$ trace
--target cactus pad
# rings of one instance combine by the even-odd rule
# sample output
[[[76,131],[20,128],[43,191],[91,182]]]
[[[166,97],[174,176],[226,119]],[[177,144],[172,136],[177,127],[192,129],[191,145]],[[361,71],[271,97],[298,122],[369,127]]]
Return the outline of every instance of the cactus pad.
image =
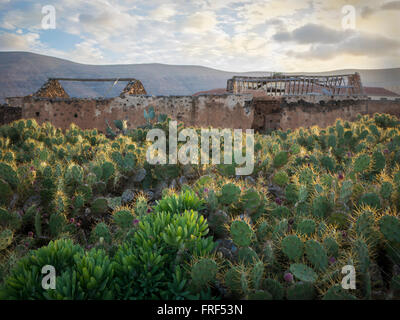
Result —
[[[203,287],[210,283],[212,283],[215,279],[218,271],[218,267],[215,261],[211,259],[207,258],[202,258],[192,266],[191,275],[193,283],[198,287]]]
[[[304,246],[301,240],[295,235],[289,235],[282,240],[281,245],[283,253],[290,259],[288,260],[296,261],[301,258],[303,254],[303,250]]]
[[[254,233],[251,227],[244,221],[237,220],[233,221],[230,227],[230,234],[234,243],[238,246],[241,247],[248,247],[251,243],[253,239],[254,235]]]

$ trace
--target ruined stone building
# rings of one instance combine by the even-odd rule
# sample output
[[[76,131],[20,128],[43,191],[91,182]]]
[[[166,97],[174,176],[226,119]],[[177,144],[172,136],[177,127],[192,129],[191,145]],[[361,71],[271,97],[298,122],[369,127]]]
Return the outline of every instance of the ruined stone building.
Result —
[[[34,94],[24,97],[11,97],[6,99],[8,105],[0,108],[0,124],[7,123],[19,118],[34,118],[40,123],[48,121],[65,130],[72,122],[83,128],[96,128],[104,132],[106,128],[106,123],[113,124],[113,120],[127,120],[128,126],[132,128],[142,125],[146,122],[143,111],[152,106],[157,114],[163,113],[178,121],[182,121],[187,125],[192,126],[246,129],[250,128],[261,131],[277,129],[285,129],[316,125],[323,127],[334,123],[336,119],[354,120],[358,114],[388,113],[400,117],[400,99],[382,101],[367,99],[359,74],[355,74],[326,76],[292,75],[276,75],[268,77],[248,77],[236,76],[228,80],[226,89],[219,89],[208,92],[203,92],[190,96],[149,96],[140,81],[132,78],[114,79],[87,79],[51,78]],[[123,81],[128,83],[119,96],[111,98],[73,98],[62,88],[60,81],[102,82],[107,81],[114,82]]]

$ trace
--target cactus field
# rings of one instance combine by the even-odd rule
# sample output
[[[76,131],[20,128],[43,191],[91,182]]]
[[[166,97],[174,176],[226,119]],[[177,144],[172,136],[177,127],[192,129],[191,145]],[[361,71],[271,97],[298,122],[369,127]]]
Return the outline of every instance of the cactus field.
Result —
[[[400,121],[389,115],[360,116],[353,122],[339,120],[328,128],[315,127],[255,134],[255,168],[250,176],[235,176],[235,165],[184,165],[180,164],[152,165],[146,162],[147,133],[152,127],[168,131],[169,118],[161,114],[158,119],[150,109],[143,127],[128,130],[125,121],[118,121],[103,134],[95,130],[83,130],[74,125],[64,132],[49,123],[39,124],[32,119],[20,120],[0,127],[0,299],[163,299],[168,300],[199,299],[298,300],[371,299],[387,300],[400,299]],[[46,265],[54,266],[57,274],[55,289],[45,290],[42,286],[42,268]],[[352,274],[355,282],[350,288],[343,284]]]

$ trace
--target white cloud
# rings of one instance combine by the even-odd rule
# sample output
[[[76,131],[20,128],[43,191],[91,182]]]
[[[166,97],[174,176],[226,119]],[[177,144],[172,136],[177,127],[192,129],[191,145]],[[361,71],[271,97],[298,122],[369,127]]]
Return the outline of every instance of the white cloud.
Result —
[[[79,43],[75,45],[75,49],[71,52],[71,56],[76,57],[76,59],[75,60],[80,62],[81,63],[94,64],[103,63],[104,61],[104,57],[101,50],[97,47],[96,46],[96,42],[92,41],[85,41]]]
[[[164,21],[169,19],[174,16],[177,12],[175,8],[173,6],[164,4],[155,9],[150,12],[149,17],[152,19],[160,21]]]
[[[0,33],[0,50],[13,50],[20,51],[31,50],[38,46],[39,35],[35,33],[28,33],[23,35],[19,34],[7,33]]]
[[[217,22],[216,14],[214,12],[210,11],[204,11],[202,12],[197,12],[187,17],[187,18],[183,26],[185,32],[197,33],[200,32],[206,32],[211,30],[216,26]]]
[[[341,42],[333,44],[322,44],[312,45],[307,51],[289,51],[289,55],[297,58],[306,59],[328,60],[340,55],[354,56],[358,57],[362,56],[369,57],[388,57],[392,56],[394,57],[400,55],[400,41],[398,40],[371,34],[356,34],[346,38]]]
[[[18,28],[22,28],[31,30],[31,31],[40,29],[41,27],[42,14],[41,13],[41,7],[37,4],[28,7],[23,10],[12,10],[5,13],[0,23],[0,27],[9,30],[13,30]]]
[[[79,22],[84,31],[91,34],[95,39],[102,40],[125,33],[133,33],[137,23],[137,18],[125,12],[115,9],[109,8],[105,8],[101,12],[89,13],[83,13],[79,15]]]

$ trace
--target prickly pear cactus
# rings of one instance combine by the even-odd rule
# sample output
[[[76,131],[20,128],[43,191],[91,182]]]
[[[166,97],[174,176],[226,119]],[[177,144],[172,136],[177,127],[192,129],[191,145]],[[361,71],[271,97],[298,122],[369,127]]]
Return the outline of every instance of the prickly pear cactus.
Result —
[[[108,225],[103,222],[99,222],[93,229],[91,233],[90,238],[91,243],[95,243],[99,242],[102,237],[103,241],[109,244],[111,243],[112,239],[112,237]]]
[[[54,237],[58,237],[63,230],[66,222],[65,216],[63,214],[59,213],[54,213],[50,215],[49,224],[50,234]]]
[[[312,283],[308,282],[299,282],[294,284],[287,289],[287,299],[290,300],[312,300],[314,299],[316,295],[316,291]]]
[[[278,153],[277,153],[273,161],[273,163],[274,167],[278,168],[284,166],[288,161],[288,153],[286,151],[282,151]]]
[[[93,213],[96,214],[102,214],[107,212],[108,208],[108,202],[106,198],[100,197],[99,197],[92,202],[91,207]]]
[[[12,243],[13,237],[13,233],[12,231],[8,229],[4,229],[4,230],[0,232],[0,251],[1,251],[5,249]]]
[[[331,237],[328,237],[323,240],[323,245],[328,255],[328,256],[337,258],[339,254],[339,245],[335,239]]]
[[[296,278],[302,281],[314,283],[317,280],[318,276],[314,271],[314,270],[307,266],[303,264],[297,263],[290,265],[290,270]]]
[[[379,196],[375,193],[366,193],[362,195],[359,200],[359,205],[367,205],[371,207],[376,207],[374,208],[380,209],[381,208],[381,204]]]
[[[319,271],[324,272],[328,265],[328,257],[326,251],[322,245],[317,241],[311,239],[306,242],[305,246],[305,250],[306,256],[308,260],[314,267],[317,271]]]
[[[233,221],[230,227],[230,234],[234,243],[238,246],[241,247],[249,247],[254,237],[254,233],[252,229],[248,223],[244,221],[238,220],[234,220],[236,221]]]
[[[250,213],[254,212],[258,207],[260,205],[261,201],[260,197],[257,191],[253,189],[249,189],[240,199],[243,205],[243,207],[246,211]]]
[[[296,261],[300,259],[302,257],[304,248],[303,242],[295,235],[289,235],[282,240],[281,245],[282,250],[285,255],[292,261]]]
[[[298,223],[296,230],[297,230],[299,234],[310,236],[316,232],[316,228],[317,226],[314,220],[310,219],[305,219]]]
[[[247,298],[249,300],[273,300],[272,294],[267,291],[263,290],[254,290],[248,293]]]
[[[215,281],[218,270],[218,268],[217,264],[213,259],[207,258],[202,258],[193,265],[191,269],[191,275],[193,283],[198,287],[204,287],[211,283]]]
[[[238,251],[238,258],[240,262],[247,266],[253,265],[255,262],[259,260],[259,259],[256,252],[251,248],[249,247],[240,247]]]
[[[221,195],[219,199],[219,203],[226,205],[230,205],[238,201],[239,200],[239,196],[241,192],[240,188],[235,185],[231,183],[224,185],[221,190]]]
[[[122,229],[127,229],[131,227],[134,220],[134,216],[132,215],[131,211],[127,210],[119,210],[115,212],[114,211],[113,216],[114,222]]]
[[[371,161],[370,157],[368,155],[364,154],[365,155],[361,155],[355,159],[354,164],[354,171],[358,173],[360,173],[368,169]]]
[[[271,293],[273,300],[282,300],[284,297],[284,288],[280,282],[276,280],[271,278],[268,278],[264,280],[263,285],[263,289],[264,289]]]
[[[379,221],[379,227],[381,232],[384,236],[387,241],[391,242],[400,243],[400,220],[397,218],[393,216],[383,216]]]
[[[330,213],[332,209],[332,203],[324,196],[319,196],[315,198],[313,202],[313,216],[322,218],[326,218]]]
[[[102,165],[102,180],[106,182],[113,176],[115,172],[115,168],[113,164],[114,163],[108,162],[104,162]]]
[[[355,253],[356,260],[358,265],[358,269],[363,273],[366,273],[368,270],[370,265],[369,252],[367,244],[362,240],[357,238],[354,242],[353,246]]]
[[[2,162],[0,162],[0,179],[2,179],[9,184],[12,188],[16,188],[18,186],[19,182],[19,180],[17,174],[14,170],[9,164]]]
[[[263,279],[264,269],[264,265],[262,261],[257,261],[259,262],[255,263],[251,271],[251,278],[252,286],[257,290],[261,288]]]
[[[229,292],[236,296],[238,296],[242,295],[244,290],[243,290],[241,282],[242,275],[242,271],[237,267],[233,266],[225,273],[224,280],[225,286],[228,288]]]
[[[323,300],[355,300],[357,299],[354,295],[350,294],[347,290],[343,289],[341,285],[336,284],[331,287],[328,290],[323,297]]]

